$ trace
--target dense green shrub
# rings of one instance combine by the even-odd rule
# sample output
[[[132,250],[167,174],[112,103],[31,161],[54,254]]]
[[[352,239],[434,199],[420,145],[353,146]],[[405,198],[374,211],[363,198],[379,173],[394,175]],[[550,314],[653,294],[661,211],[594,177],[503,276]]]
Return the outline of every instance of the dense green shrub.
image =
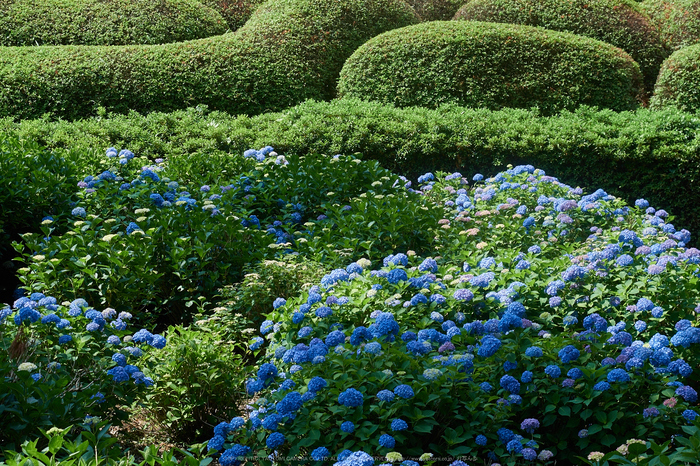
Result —
[[[548,29],[574,33],[607,42],[628,52],[639,65],[644,78],[647,93],[651,93],[662,62],[670,53],[663,47],[658,30],[641,10],[637,3],[631,0],[570,0],[566,1],[556,0],[470,0],[456,14],[454,19],[520,24],[543,27]]]
[[[641,195],[655,204],[663,205],[693,232],[700,232],[700,194],[695,186],[700,178],[700,120],[696,115],[671,109],[655,111],[617,112],[585,108],[544,118],[534,111],[515,109],[496,111],[455,107],[398,109],[391,106],[348,99],[329,102],[306,102],[283,112],[266,114],[251,118],[231,116],[221,112],[208,112],[201,108],[167,113],[115,115],[102,119],[88,119],[76,122],[31,120],[14,123],[7,119],[0,121],[0,130],[16,132],[19,137],[35,139],[50,148],[119,146],[130,147],[151,159],[171,155],[171,163],[186,163],[188,153],[194,153],[189,171],[200,171],[203,182],[214,183],[218,173],[232,173],[233,156],[250,147],[260,147],[272,140],[281,154],[319,153],[362,153],[365,158],[373,158],[392,171],[414,177],[428,170],[459,170],[468,168],[490,174],[509,163],[535,163],[546,170],[559,173],[562,180],[589,188],[600,187],[631,202]]]
[[[227,29],[226,23],[220,14],[194,0],[114,0],[110,1],[88,0],[44,0],[40,2],[25,0],[6,0],[0,3],[0,46],[81,45],[159,44],[200,38],[223,34]]]
[[[408,0],[407,3],[411,6],[422,21],[437,21],[450,20],[458,9],[463,5],[463,0]]]
[[[674,50],[694,44],[700,41],[700,1],[696,0],[646,0],[640,3],[640,7],[647,13],[659,30],[663,41],[667,48]]]
[[[361,43],[384,31],[414,23],[417,19],[412,9],[401,0],[273,0],[257,10],[244,27],[233,33],[199,40],[160,45],[99,47],[83,46],[0,48],[0,115],[21,118],[37,117],[48,113],[68,119],[80,118],[94,113],[99,105],[118,112],[168,110],[203,104],[232,113],[254,114],[285,108],[309,98],[328,99],[334,96],[337,77],[344,62]]]
[[[382,102],[402,106],[436,107],[446,103],[494,109],[509,107],[522,108],[539,107],[543,113],[550,114],[565,109],[574,109],[581,105],[595,105],[620,111],[635,108],[643,91],[639,67],[627,53],[608,44],[586,37],[527,26],[469,21],[424,23],[387,32],[368,41],[349,58],[342,69],[338,86],[338,95]]]
[[[675,52],[663,63],[651,102],[652,107],[660,107],[673,106],[685,111],[696,111],[700,109],[700,71],[697,64],[700,59],[700,44],[681,49]]]
[[[234,31],[243,26],[253,13],[258,6],[262,4],[266,0],[201,0],[201,3],[214,9],[219,12],[226,22],[230,30]]]
[[[220,340],[220,336],[197,327],[169,327],[166,333],[168,345],[156,355],[150,353],[148,360],[152,369],[148,373],[156,382],[145,398],[144,405],[149,412],[171,437],[178,442],[189,442],[206,440],[212,427],[240,414],[246,398],[243,381],[247,378],[242,354],[245,350],[243,343]],[[239,345],[244,351],[236,350]]]

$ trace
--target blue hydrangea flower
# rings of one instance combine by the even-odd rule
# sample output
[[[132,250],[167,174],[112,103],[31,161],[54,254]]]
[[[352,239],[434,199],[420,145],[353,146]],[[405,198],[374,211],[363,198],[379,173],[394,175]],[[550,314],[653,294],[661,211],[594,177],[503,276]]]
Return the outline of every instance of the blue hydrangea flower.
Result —
[[[548,365],[545,369],[545,373],[549,376],[553,378],[557,378],[561,376],[561,369],[556,365]]]
[[[394,448],[396,443],[394,438],[390,435],[386,434],[382,434],[384,435],[381,435],[378,442],[380,446],[386,448],[390,448],[388,449]]]
[[[403,420],[399,418],[397,418],[392,420],[391,425],[391,430],[394,431],[402,431],[408,429],[408,424]]]
[[[484,357],[489,357],[493,356],[502,345],[501,341],[497,338],[491,335],[486,335],[482,337],[479,349],[477,352],[478,355]]]
[[[262,364],[257,373],[260,380],[264,381],[268,379],[276,377],[278,374],[278,369],[273,363],[269,363]]]
[[[311,452],[311,458],[315,461],[323,461],[329,458],[330,454],[329,450],[325,447],[319,447],[317,448]]]
[[[386,278],[389,283],[393,284],[397,284],[402,281],[408,281],[408,276],[405,270],[400,268],[396,268],[389,271]]]
[[[526,356],[535,358],[543,356],[543,352],[541,348],[534,346],[532,347],[528,347],[525,352]]]
[[[394,393],[388,390],[382,390],[377,393],[377,397],[378,397],[380,401],[389,402],[393,401],[395,396]]]
[[[357,390],[353,388],[349,388],[344,391],[339,395],[338,400],[339,404],[349,407],[357,407],[363,405],[363,397],[362,393]]]
[[[394,393],[398,396],[405,399],[409,399],[413,397],[414,393],[411,387],[410,386],[405,384],[400,384],[402,385],[398,385],[394,390]]]
[[[476,444],[480,446],[484,446],[487,445],[488,442],[487,437],[481,434],[480,434],[476,437],[475,442]]]
[[[687,409],[683,411],[682,415],[687,421],[692,422],[693,422],[698,415],[698,413],[693,410],[689,409]]]
[[[607,380],[609,383],[622,382],[629,382],[630,378],[629,374],[623,369],[616,368],[610,371],[607,376]]]
[[[500,386],[512,394],[518,394],[520,390],[520,383],[513,377],[509,375],[504,375],[500,380]]]
[[[224,452],[219,459],[219,464],[222,466],[239,466],[245,459],[245,458],[249,453],[251,449],[250,447],[241,445],[239,444],[235,444],[230,448],[224,451]]]
[[[350,421],[345,421],[340,425],[340,430],[343,432],[350,433],[354,432],[355,428],[354,423]]]
[[[327,383],[325,379],[321,377],[317,376],[315,376],[309,381],[308,386],[308,390],[312,392],[316,392],[326,387]]]
[[[267,448],[274,449],[284,444],[285,440],[284,435],[278,432],[273,432],[267,437],[266,442]]]
[[[559,351],[558,355],[562,363],[566,364],[571,362],[575,360],[580,356],[580,352],[577,348],[572,345],[568,345]]]

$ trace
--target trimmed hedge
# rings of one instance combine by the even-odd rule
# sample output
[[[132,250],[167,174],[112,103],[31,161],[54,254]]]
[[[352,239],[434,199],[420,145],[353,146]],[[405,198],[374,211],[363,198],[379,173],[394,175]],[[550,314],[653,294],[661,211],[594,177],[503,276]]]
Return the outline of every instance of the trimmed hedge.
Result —
[[[700,43],[674,52],[664,63],[659,74],[653,98],[650,105],[655,108],[674,106],[686,111],[696,111],[700,109],[700,70],[698,66],[700,62]]]
[[[450,20],[462,5],[464,0],[406,0],[408,4],[412,7],[422,22],[431,21]]]
[[[0,46],[75,45],[104,45],[159,44],[201,38],[223,34],[227,29],[226,23],[220,14],[194,0],[112,0],[108,1],[90,0],[5,0],[0,3]]]
[[[369,40],[348,59],[341,72],[337,95],[378,101],[399,106],[422,106],[434,108],[447,102],[469,107],[485,107],[490,109],[539,107],[545,115],[565,109],[573,109],[581,105],[595,105],[621,111],[635,108],[642,91],[641,77],[638,64],[625,52],[608,44],[586,37],[527,26],[470,21],[427,22],[388,32]]]
[[[169,111],[201,103],[232,113],[256,114],[288,107],[309,98],[328,99],[334,96],[337,77],[344,62],[360,44],[384,31],[419,21],[412,9],[401,0],[272,0],[259,8],[247,23],[235,33],[198,40],[161,45],[100,47],[80,46],[0,48],[0,115],[34,119],[47,113],[67,119],[76,119],[95,114],[98,106],[117,112],[138,111]]]
[[[210,7],[219,12],[226,22],[230,30],[234,31],[242,27],[255,11],[265,0],[201,0],[202,4]]]
[[[622,49],[629,53],[639,65],[644,78],[645,87],[650,94],[652,90],[662,62],[670,53],[663,45],[658,31],[655,26],[634,1],[627,0],[471,0],[455,14],[454,19],[519,24],[542,27],[553,30],[567,32],[589,37],[606,42]]]
[[[584,108],[550,117],[541,117],[536,111],[517,109],[494,111],[446,106],[435,110],[420,108],[399,109],[381,104],[342,99],[329,102],[307,102],[282,112],[249,117],[192,109],[167,114],[155,113],[145,116],[135,114],[72,122],[21,121],[0,120],[0,131],[12,131],[24,138],[34,139],[52,148],[90,148],[101,153],[107,146],[127,147],[139,154],[154,158],[164,156],[173,162],[188,157],[190,165],[201,171],[191,175],[202,183],[214,184],[215,180],[230,177],[235,160],[229,155],[271,144],[281,154],[334,153],[361,153],[397,173],[414,177],[433,170],[493,173],[507,164],[533,164],[557,175],[563,182],[591,189],[601,188],[630,202],[642,196],[656,206],[664,206],[676,218],[674,225],[687,228],[697,237],[700,229],[700,117],[673,109],[654,111],[645,109],[622,113]]]
[[[663,42],[669,50],[676,50],[700,42],[700,0],[645,0],[639,5],[652,20],[658,28]]]

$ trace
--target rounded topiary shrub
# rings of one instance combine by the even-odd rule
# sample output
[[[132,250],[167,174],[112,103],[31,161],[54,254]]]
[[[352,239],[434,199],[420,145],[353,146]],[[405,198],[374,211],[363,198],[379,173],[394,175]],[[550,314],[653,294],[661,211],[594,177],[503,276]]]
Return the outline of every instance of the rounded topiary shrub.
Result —
[[[219,12],[226,22],[230,30],[234,31],[243,26],[253,13],[265,0],[201,0],[202,4],[210,7]]]
[[[657,108],[661,107],[674,106],[687,111],[695,111],[700,109],[700,71],[697,66],[700,61],[700,44],[684,48],[671,55],[664,63],[661,69],[650,106]]]
[[[527,26],[466,21],[462,22],[431,22],[391,31],[368,41],[349,58],[342,70],[338,89],[341,96],[356,97],[404,106],[434,107],[446,103],[455,103],[463,106],[496,109],[507,107],[539,107],[543,113],[550,114],[563,109],[572,109],[584,104],[623,110],[635,108],[643,88],[638,64],[624,51],[603,42],[580,36]]]
[[[0,116],[31,118],[50,113],[58,117],[73,119],[93,114],[99,106],[116,112],[139,111],[169,111],[199,104],[236,114],[256,114],[285,108],[310,98],[321,100],[333,98],[337,78],[344,62],[360,44],[383,32],[419,21],[412,9],[401,0],[276,0],[261,6],[246,24],[235,33],[193,41],[151,46],[95,47],[84,46],[0,48]]]
[[[87,0],[44,0],[40,2],[27,0],[0,1],[0,46],[70,45],[103,45],[158,44],[200,38],[222,34],[228,29],[226,23],[220,14],[194,0],[123,0],[109,1]]]
[[[450,20],[457,11],[463,4],[463,0],[408,0],[407,2],[415,11],[422,21],[431,21]]]
[[[695,44],[700,41],[700,1],[696,0],[646,0],[639,5],[651,19],[658,28],[660,32],[662,40],[667,47],[672,50]]]
[[[553,0],[471,0],[456,13],[455,19],[459,19],[540,26],[549,29],[574,33],[603,41],[621,48],[630,54],[640,66],[648,93],[652,90],[662,62],[669,54],[662,44],[659,32],[635,2],[630,0],[569,0],[565,1]]]

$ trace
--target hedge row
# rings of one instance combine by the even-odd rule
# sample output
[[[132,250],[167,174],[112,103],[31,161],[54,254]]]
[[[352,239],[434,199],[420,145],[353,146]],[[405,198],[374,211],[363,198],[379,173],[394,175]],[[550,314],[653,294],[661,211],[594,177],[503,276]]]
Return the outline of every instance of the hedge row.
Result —
[[[113,0],[109,1],[89,0],[5,0],[0,3],[0,46],[75,45],[104,45],[159,44],[201,38],[223,34],[228,29],[223,17],[216,11],[194,0]]]
[[[669,50],[675,50],[700,42],[700,0],[646,0],[639,4],[642,10],[646,12],[658,28],[664,43]]]
[[[449,21],[424,23],[387,32],[366,42],[346,62],[341,72],[337,95],[373,100],[400,106],[421,106],[434,108],[447,102],[469,107],[484,107],[497,110],[504,107],[529,108],[536,106],[547,115],[566,109],[572,110],[581,105],[595,105],[621,111],[635,108],[643,91],[639,66],[627,53],[608,44],[586,37],[527,26],[470,21]]]
[[[414,177],[431,170],[493,173],[507,164],[532,164],[557,175],[563,182],[591,189],[600,188],[631,202],[642,196],[656,206],[664,206],[676,219],[676,225],[687,228],[697,236],[700,230],[700,117],[672,109],[655,111],[643,109],[622,113],[584,108],[550,117],[541,117],[536,111],[516,109],[497,111],[448,107],[432,110],[421,108],[402,109],[354,100],[338,100],[330,102],[307,102],[282,112],[249,117],[236,117],[199,108],[167,114],[154,113],[144,117],[137,114],[73,122],[24,121],[16,124],[7,119],[0,121],[0,130],[7,130],[54,148],[90,148],[101,153],[106,146],[128,147],[135,152],[154,158],[164,156],[173,161],[190,157],[189,171],[200,170],[181,178],[196,177],[202,184],[223,177],[233,164],[230,154],[239,154],[246,149],[273,145],[279,153],[299,154],[314,153],[361,153],[397,173]]]
[[[651,94],[662,62],[671,53],[663,46],[658,29],[642,11],[637,3],[630,0],[471,0],[456,13],[454,19],[519,24],[542,27],[553,30],[573,33],[607,42],[628,52],[640,66],[644,79],[646,91]]]
[[[698,66],[700,59],[700,44],[680,49],[665,61],[659,75],[654,95],[651,101],[652,107],[674,106],[687,111],[695,111],[700,109],[700,70]]]
[[[256,114],[286,108],[309,98],[328,99],[334,96],[337,77],[344,62],[360,44],[384,31],[419,21],[412,9],[401,0],[272,0],[259,8],[247,23],[235,33],[192,41],[150,46],[52,46],[13,48],[0,48],[0,115],[18,118],[36,118],[48,113],[56,117],[75,119],[93,115],[100,106],[112,111],[169,111],[201,103],[232,113]]]

